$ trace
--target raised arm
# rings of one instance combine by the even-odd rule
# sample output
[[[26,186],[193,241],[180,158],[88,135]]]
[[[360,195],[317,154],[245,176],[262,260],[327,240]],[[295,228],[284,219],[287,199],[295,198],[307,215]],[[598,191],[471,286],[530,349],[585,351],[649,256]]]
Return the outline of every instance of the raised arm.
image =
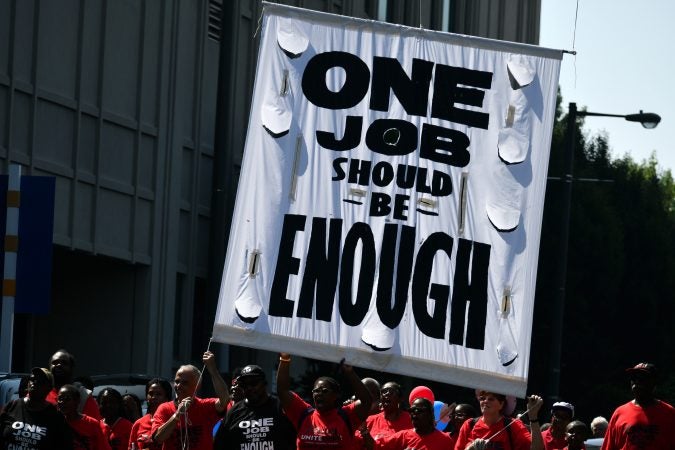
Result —
[[[372,402],[372,397],[366,386],[364,384],[354,371],[352,365],[342,364],[342,370],[354,390],[357,399],[355,403],[357,414],[361,420],[365,420],[368,416]]]
[[[528,396],[527,406],[529,419],[531,428],[531,445],[530,450],[544,450],[544,442],[542,436],[538,419],[538,414],[540,409],[543,404],[543,400],[540,396],[534,395]]]
[[[291,404],[290,383],[290,367],[291,357],[289,353],[280,353],[278,370],[277,371],[277,377],[276,381],[277,387],[277,394],[280,400],[282,407],[287,407]]]
[[[215,392],[218,398],[216,405],[216,410],[220,413],[225,412],[230,399],[229,390],[216,365],[215,355],[211,351],[206,351],[203,356],[203,361],[210,375]]]

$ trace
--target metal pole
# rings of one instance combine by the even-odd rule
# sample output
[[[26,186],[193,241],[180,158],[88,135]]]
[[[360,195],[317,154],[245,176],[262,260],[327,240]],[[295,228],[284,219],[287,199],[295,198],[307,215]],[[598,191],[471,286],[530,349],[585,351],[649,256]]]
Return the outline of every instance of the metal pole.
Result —
[[[563,330],[564,307],[566,292],[566,280],[568,253],[568,248],[571,208],[576,123],[577,113],[576,103],[569,103],[567,121],[564,163],[563,188],[561,199],[559,247],[559,257],[556,284],[557,288],[553,299],[552,318],[552,338],[551,342],[547,400],[554,402],[558,400],[560,377],[560,367]]]
[[[15,304],[16,288],[16,270],[18,242],[21,166],[17,164],[9,164],[9,170],[7,196],[5,245],[4,258],[4,270],[2,288],[2,312],[0,330],[0,372],[11,372]]]

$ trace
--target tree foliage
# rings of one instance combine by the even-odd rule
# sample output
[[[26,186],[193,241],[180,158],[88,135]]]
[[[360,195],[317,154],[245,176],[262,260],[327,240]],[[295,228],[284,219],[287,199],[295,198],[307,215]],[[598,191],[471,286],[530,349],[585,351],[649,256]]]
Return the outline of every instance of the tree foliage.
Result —
[[[629,156],[612,158],[607,135],[586,136],[582,131],[583,120],[579,118],[576,133],[574,175],[570,227],[560,384],[560,397],[575,404],[582,418],[590,419],[596,415],[609,415],[614,408],[631,397],[624,369],[642,361],[654,362],[664,375],[658,396],[670,401],[675,397],[675,376],[664,376],[675,372],[673,321],[675,317],[675,187],[670,171],[660,169],[655,156],[638,163]],[[552,180],[548,183],[541,241],[530,374],[530,389],[543,392],[549,377],[549,358],[551,342],[552,303],[556,290],[554,277],[560,260],[558,238],[564,218],[560,217],[562,182]],[[559,99],[549,170],[550,177],[561,177],[567,116],[561,115]]]

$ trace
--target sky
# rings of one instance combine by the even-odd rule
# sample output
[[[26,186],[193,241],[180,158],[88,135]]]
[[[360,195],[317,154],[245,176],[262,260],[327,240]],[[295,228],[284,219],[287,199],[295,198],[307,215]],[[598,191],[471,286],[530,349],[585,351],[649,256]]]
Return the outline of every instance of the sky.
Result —
[[[637,113],[641,110],[658,114],[663,118],[656,129],[646,130],[638,123],[628,122],[620,118],[586,117],[584,129],[593,135],[605,131],[608,135],[612,156],[620,157],[628,153],[638,162],[646,160],[654,151],[660,168],[670,170],[675,175],[675,74],[675,0],[579,0],[575,34],[575,14],[577,0],[542,0],[540,35],[540,46],[575,51],[578,55],[565,54],[561,65],[560,83],[564,112],[569,102],[576,102],[578,108],[600,113],[625,114]]]

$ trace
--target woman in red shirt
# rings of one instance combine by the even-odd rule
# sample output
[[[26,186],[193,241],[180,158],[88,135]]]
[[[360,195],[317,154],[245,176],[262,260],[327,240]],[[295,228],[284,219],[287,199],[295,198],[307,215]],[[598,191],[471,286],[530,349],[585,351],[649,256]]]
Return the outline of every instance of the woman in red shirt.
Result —
[[[143,416],[134,423],[131,430],[129,441],[129,450],[144,449],[161,450],[163,444],[157,444],[152,441],[152,417],[160,404],[171,400],[173,391],[171,385],[167,380],[159,378],[155,378],[146,383],[146,398],[148,407],[147,414]]]
[[[487,449],[498,448],[504,450],[543,450],[544,447],[537,416],[543,402],[540,396],[528,396],[528,413],[532,429],[532,436],[521,421],[512,419],[508,416],[506,396],[486,391],[477,391],[477,396],[480,404],[481,416],[476,419],[468,420],[462,425],[455,446],[455,450],[465,450],[468,445],[479,439],[488,440]]]
[[[368,415],[372,401],[372,397],[367,388],[349,365],[343,364],[342,369],[354,390],[357,400],[344,407],[340,401],[340,387],[337,381],[329,377],[320,377],[315,381],[312,391],[314,408],[296,394],[290,390],[290,379],[289,370],[291,358],[288,353],[281,353],[279,367],[277,373],[277,391],[285,414],[296,427],[298,433],[297,440],[297,450],[319,449],[348,450],[355,448],[354,439],[354,433]]]

